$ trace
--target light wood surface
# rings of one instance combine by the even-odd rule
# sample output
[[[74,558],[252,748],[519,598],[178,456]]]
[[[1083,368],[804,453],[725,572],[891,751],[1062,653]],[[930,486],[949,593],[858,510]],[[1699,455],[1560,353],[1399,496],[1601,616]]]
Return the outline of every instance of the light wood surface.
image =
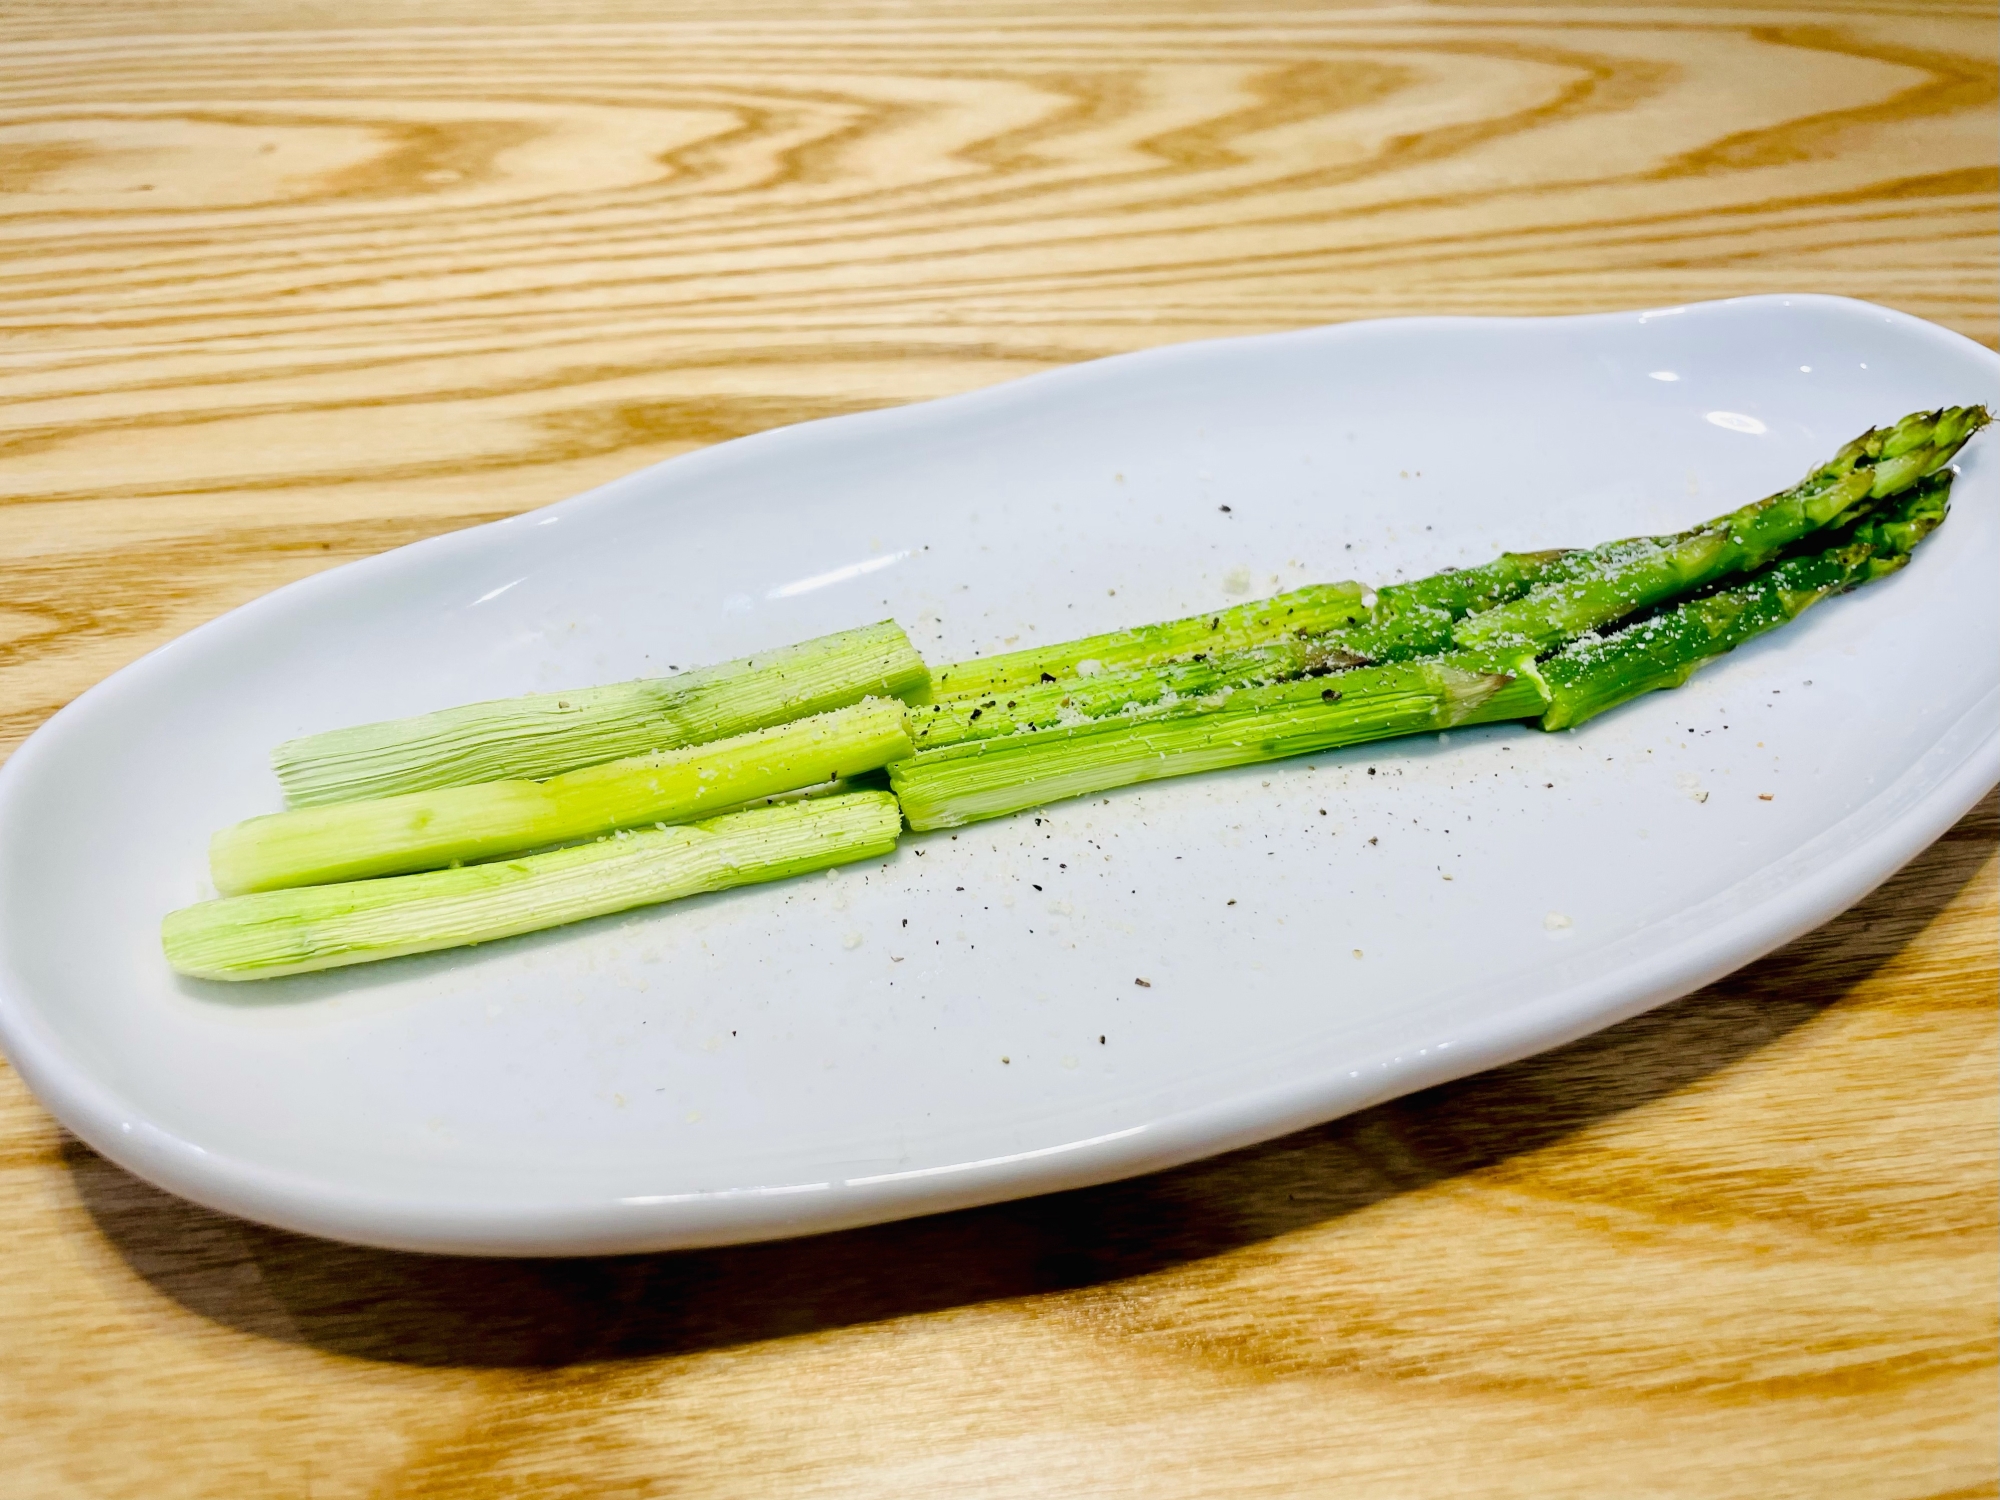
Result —
[[[1990,0],[1732,4],[661,3],[584,0],[11,4],[0,6],[0,752],[92,682],[192,625],[315,568],[558,498],[689,447],[804,418],[923,398],[1142,345],[1387,313],[1565,313],[1781,289],[1859,294],[1999,340],[1995,25]],[[2000,1451],[1996,1069],[2000,807],[1993,799],[1858,909],[1724,984],[1566,1050],[1204,1165],[1109,1188],[800,1243],[604,1262],[496,1264],[365,1253],[226,1220],[160,1195],[66,1137],[0,1069],[0,1494],[30,1496],[878,1495],[1944,1497],[1994,1494]]]

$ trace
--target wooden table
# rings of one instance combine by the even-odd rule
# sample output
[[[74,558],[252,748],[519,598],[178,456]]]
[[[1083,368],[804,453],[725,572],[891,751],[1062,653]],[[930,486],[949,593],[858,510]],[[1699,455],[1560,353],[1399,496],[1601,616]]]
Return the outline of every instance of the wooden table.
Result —
[[[1995,343],[1995,40],[1991,0],[1773,0],[1768,4],[807,3],[602,0],[11,2],[0,29],[0,748],[135,655],[275,585],[343,560],[559,498],[672,453],[784,422],[931,396],[1147,344],[1403,312],[1564,313],[1792,288],[1869,296]],[[0,1490],[10,1496],[719,1495],[1964,1496],[1993,1493],[1996,1474],[1996,804],[1991,800],[1861,907],[1724,984],[1566,1050],[1207,1164],[1103,1189],[799,1243],[603,1262],[477,1263],[355,1251],[221,1218],[162,1196],[70,1139],[0,1070]]]

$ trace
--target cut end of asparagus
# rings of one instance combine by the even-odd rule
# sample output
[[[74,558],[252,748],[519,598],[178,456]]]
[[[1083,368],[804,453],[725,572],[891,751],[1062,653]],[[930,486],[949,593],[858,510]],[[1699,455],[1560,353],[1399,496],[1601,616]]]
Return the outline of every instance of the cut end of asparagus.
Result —
[[[170,913],[162,923],[163,946],[172,968],[191,977],[230,981],[277,977],[480,943],[682,897],[810,872],[891,852],[902,823],[894,797],[882,792],[859,792],[752,809],[678,827],[623,834],[554,852],[428,873],[222,898]]]
[[[478,703],[415,717],[308,735],[279,746],[271,760],[290,807],[309,807],[510,779],[539,780],[582,767],[721,739],[854,704],[867,696],[911,700],[927,692],[930,672],[899,626],[887,621],[663,678]]]

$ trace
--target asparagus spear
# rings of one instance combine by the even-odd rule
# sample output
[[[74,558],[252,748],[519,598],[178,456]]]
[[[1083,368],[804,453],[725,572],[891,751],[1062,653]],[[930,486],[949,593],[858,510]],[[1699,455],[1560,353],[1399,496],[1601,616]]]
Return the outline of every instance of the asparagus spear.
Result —
[[[1295,635],[1313,634],[1366,619],[1368,612],[1361,602],[1365,589],[1360,583],[1345,582],[1308,587],[1198,616],[959,662],[933,670],[930,696],[917,702],[983,698],[1032,684],[1092,676],[1107,669],[1153,665],[1207,651],[1240,649]]]
[[[971,739],[891,765],[890,778],[914,830],[951,827],[1117,786],[1465,724],[1538,717],[1546,730],[1568,727],[1646,691],[1679,685],[1701,665],[1755,635],[1784,623],[1818,600],[1894,571],[1945,516],[1951,479],[1948,471],[1919,482],[1894,505],[1845,533],[1831,547],[1781,560],[1732,589],[1708,593],[1609,637],[1579,640],[1539,666],[1525,647],[1357,668],[1325,676],[1162,704],[1151,711]]]
[[[1560,550],[1506,555],[1478,568],[1447,571],[1408,583],[1360,590],[1350,606],[1308,622],[1326,629],[1293,628],[1290,616],[1268,609],[1300,595],[1278,595],[1222,643],[1191,630],[1201,619],[1096,637],[1088,645],[1098,655],[1082,658],[1077,666],[981,694],[943,690],[912,712],[912,732],[920,750],[1135,708],[1353,666],[1407,659],[1451,650],[1453,623],[1468,611],[1518,596],[1568,554]],[[986,681],[1011,673],[1003,657],[942,669],[936,678],[942,689],[975,667],[999,667]],[[1072,642],[1047,654],[1015,653],[1049,665],[1076,654]],[[1193,641],[1202,643],[1191,655],[1166,656]],[[1230,645],[1261,632],[1266,636],[1258,645]],[[1347,590],[1358,585],[1334,585],[1321,588]]]
[[[1386,585],[1377,591],[1375,618],[1380,622],[1420,611],[1440,610],[1454,620],[1512,601],[1549,579],[1562,576],[1577,554],[1568,548],[1522,553],[1505,553],[1490,563],[1467,569],[1450,569],[1401,584]]]
[[[897,841],[901,823],[894,800],[883,792],[860,792],[743,811],[689,825],[615,836],[599,842],[495,863],[383,879],[228,897],[172,912],[162,922],[163,945],[172,967],[184,974],[208,979],[243,980],[293,974],[487,941],[690,895],[799,874],[889,853]]]
[[[1167,660],[1160,655],[1198,641],[1200,620],[1179,622],[939,670],[935,698],[914,716],[913,735],[920,751],[1122,711],[1148,713],[1189,698],[1367,663],[1381,663],[1449,652],[1456,646],[1539,650],[1691,589],[1712,577],[1768,561],[1776,545],[1810,524],[1839,525],[1875,499],[1908,483],[1912,472],[1939,466],[1987,419],[1982,408],[1960,408],[1908,417],[1894,428],[1865,434],[1795,490],[1672,536],[1633,538],[1588,551],[1508,554],[1485,566],[1360,592],[1343,614],[1314,617],[1303,631],[1275,628],[1269,615],[1242,620],[1234,638],[1264,636],[1248,648],[1225,644]],[[1080,655],[1082,670],[1045,671],[1040,679],[970,694],[962,689],[972,668],[986,668],[988,683],[1012,676],[1012,662],[1074,663]],[[1541,635],[1522,629],[1523,612],[1540,611]],[[1498,608],[1529,595],[1511,611]]]
[[[1925,478],[1887,513],[1864,521],[1843,544],[1782,560],[1737,586],[1702,596],[1604,638],[1588,637],[1571,644],[1535,668],[1549,703],[1540,724],[1547,731],[1572,727],[1645,692],[1682,685],[1701,665],[1759,634],[1788,622],[1824,598],[1885,576],[1907,564],[1912,549],[1946,518],[1952,477],[1948,471]]]
[[[984,699],[951,699],[910,709],[911,738],[917,751],[933,751],[953,744],[1095,719],[1118,713],[1137,714],[1231,691],[1364,664],[1366,658],[1309,640],[1281,642],[1229,653],[1202,653],[1186,660],[1129,668],[1094,676],[1028,685],[1011,690],[1007,696]]]
[[[1516,601],[1467,617],[1455,628],[1455,640],[1466,650],[1526,647],[1540,653],[1640,610],[1650,608],[1731,575],[1754,570],[1816,530],[1849,522],[1870,504],[1895,495],[1943,467],[1968,438],[1991,419],[1984,407],[1968,406],[1912,414],[1888,429],[1873,429],[1846,445],[1834,459],[1791,489],[1746,506],[1675,537],[1617,542],[1564,561],[1559,579],[1538,585]]]
[[[890,781],[913,830],[946,828],[1128,784],[1296,755],[1342,745],[1541,712],[1543,701],[1539,686],[1482,658],[1446,657],[1354,669],[1332,678],[1304,679],[1230,693],[1219,705],[1185,702],[1151,718],[1122,716],[963,742],[890,765]]]
[[[886,621],[664,678],[478,703],[409,718],[314,734],[286,742],[273,753],[273,765],[291,807],[310,807],[511,778],[539,779],[597,763],[712,741],[854,704],[867,696],[914,698],[928,688],[929,671],[898,625]]]
[[[579,840],[635,825],[681,822],[767,797],[875,769],[912,753],[900,701],[867,698],[857,705],[728,739],[589,767],[541,781],[514,779],[294,810],[250,819],[219,832],[211,842],[211,873],[218,891],[231,894],[352,880],[444,867]]]
[[[912,710],[912,736],[918,751],[1123,712],[1143,714],[1246,687],[1263,686],[1292,678],[1452,652],[1457,620],[1516,598],[1539,583],[1570,580],[1588,571],[1589,552],[1554,551],[1505,555],[1484,567],[1443,573],[1361,594],[1359,616],[1316,635],[1286,637],[1240,650],[1200,652],[1185,658],[1042,680],[982,697],[947,695]],[[1696,536],[1699,527],[1676,538],[1631,540],[1629,546],[1666,545]]]
[[[976,706],[1040,687],[1065,688],[1093,678],[1130,672],[1143,693],[1146,672],[1176,662],[1217,658],[1308,641],[1347,651],[1358,660],[1393,660],[1449,648],[1451,624],[1466,613],[1520,596],[1567,554],[1555,551],[1503,555],[1491,563],[1376,589],[1352,582],[1317,585],[1203,615],[952,664],[935,670],[930,695],[911,702]]]

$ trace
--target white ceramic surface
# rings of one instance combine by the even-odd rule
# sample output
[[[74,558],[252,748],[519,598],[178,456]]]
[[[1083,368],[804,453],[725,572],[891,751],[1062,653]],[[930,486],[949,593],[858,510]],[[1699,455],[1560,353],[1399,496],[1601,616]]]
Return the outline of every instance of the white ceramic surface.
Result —
[[[904,844],[895,857],[831,877],[734,892],[469,951],[249,986],[176,980],[158,952],[159,916],[203,895],[209,831],[279,803],[265,752],[289,735],[479,698],[656,673],[893,614],[935,660],[1177,615],[1304,580],[1409,576],[1494,553],[1674,528],[1785,485],[1866,425],[1941,402],[2000,401],[2000,358],[1952,333],[1866,304],[1801,296],[1562,320],[1402,320],[1164,349],[1064,370],[946,401],[785,429],[676,459],[559,506],[336,569],[237,610],[126,669],[58,714],[0,770],[0,1038],[29,1085],[64,1124],[126,1168],[203,1204],[295,1229],[377,1245],[504,1254],[634,1250],[785,1236],[1101,1181],[1262,1139],[1570,1039],[1691,990],[1836,914],[1918,852],[2000,778],[2000,456],[1989,433],[1966,451],[1953,517],[1907,571],[1572,734],[1498,726],[1148,787]]]

